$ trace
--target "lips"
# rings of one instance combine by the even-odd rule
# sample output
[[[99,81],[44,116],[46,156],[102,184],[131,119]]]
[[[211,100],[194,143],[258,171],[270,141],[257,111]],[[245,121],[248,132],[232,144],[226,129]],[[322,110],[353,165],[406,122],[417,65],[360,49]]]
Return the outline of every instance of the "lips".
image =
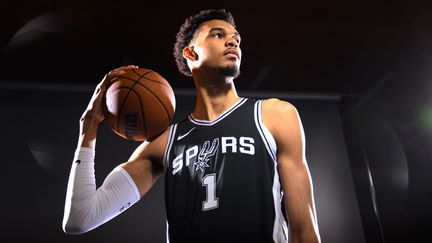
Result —
[[[229,49],[225,51],[224,54],[226,56],[231,56],[235,57],[239,59],[239,54],[237,50],[233,49]]]

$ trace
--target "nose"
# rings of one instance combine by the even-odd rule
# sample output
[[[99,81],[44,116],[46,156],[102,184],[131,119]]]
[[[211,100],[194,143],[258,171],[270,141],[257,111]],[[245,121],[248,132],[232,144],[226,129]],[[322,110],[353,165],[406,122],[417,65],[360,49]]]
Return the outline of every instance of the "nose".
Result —
[[[226,46],[233,47],[238,47],[238,43],[239,44],[237,39],[234,37],[230,37],[227,39]]]

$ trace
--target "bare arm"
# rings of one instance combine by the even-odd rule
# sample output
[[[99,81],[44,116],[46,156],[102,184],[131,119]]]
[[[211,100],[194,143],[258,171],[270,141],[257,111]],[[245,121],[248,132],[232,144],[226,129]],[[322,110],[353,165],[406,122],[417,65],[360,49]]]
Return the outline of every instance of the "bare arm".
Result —
[[[153,141],[142,143],[136,150],[129,161],[115,168],[105,179],[101,187],[96,189],[94,166],[94,157],[98,125],[105,119],[103,108],[103,97],[110,83],[117,77],[135,66],[127,66],[112,71],[106,75],[96,88],[94,93],[89,103],[80,120],[80,133],[78,141],[78,146],[74,161],[72,165],[68,183],[65,204],[65,209],[63,221],[63,228],[66,233],[75,234],[80,234],[93,229],[113,218],[122,212],[131,205],[138,201],[153,185],[160,176],[163,170],[161,163],[164,146],[166,142],[166,132]]]
[[[143,142],[135,151],[130,158],[128,162],[122,164],[121,166],[127,171],[134,181],[140,193],[141,197],[145,195],[151,188],[154,184],[163,174],[163,167],[162,162],[164,151],[167,141],[168,133],[167,129],[163,134],[158,137],[153,141],[149,142]]]
[[[289,103],[275,99],[270,99],[263,102],[263,116],[264,122],[276,140],[277,146],[278,171],[280,176],[284,195],[284,202],[291,234],[291,242],[296,243],[304,242],[311,243],[315,243],[320,242],[320,238],[317,221],[313,194],[313,190],[311,178],[305,156],[305,142],[303,130],[299,115],[295,107]]]

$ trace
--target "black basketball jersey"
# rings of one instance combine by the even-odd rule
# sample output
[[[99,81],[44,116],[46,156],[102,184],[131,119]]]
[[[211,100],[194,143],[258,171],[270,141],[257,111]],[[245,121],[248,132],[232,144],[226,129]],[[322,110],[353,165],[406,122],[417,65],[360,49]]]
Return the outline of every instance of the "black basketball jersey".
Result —
[[[164,157],[165,169],[165,195],[167,215],[168,238],[169,242],[288,242],[287,224],[281,210],[282,196],[279,178],[277,173],[276,146],[274,139],[262,122],[261,113],[261,101],[243,98],[213,121],[197,120],[190,115],[184,120],[170,127],[168,142]]]

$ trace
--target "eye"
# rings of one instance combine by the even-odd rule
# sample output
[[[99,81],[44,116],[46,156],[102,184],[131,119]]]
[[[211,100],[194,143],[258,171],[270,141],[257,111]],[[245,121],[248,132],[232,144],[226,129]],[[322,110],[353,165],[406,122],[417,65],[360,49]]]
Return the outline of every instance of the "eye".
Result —
[[[223,34],[221,33],[215,33],[214,32],[213,37],[220,38],[224,37],[223,36]]]

